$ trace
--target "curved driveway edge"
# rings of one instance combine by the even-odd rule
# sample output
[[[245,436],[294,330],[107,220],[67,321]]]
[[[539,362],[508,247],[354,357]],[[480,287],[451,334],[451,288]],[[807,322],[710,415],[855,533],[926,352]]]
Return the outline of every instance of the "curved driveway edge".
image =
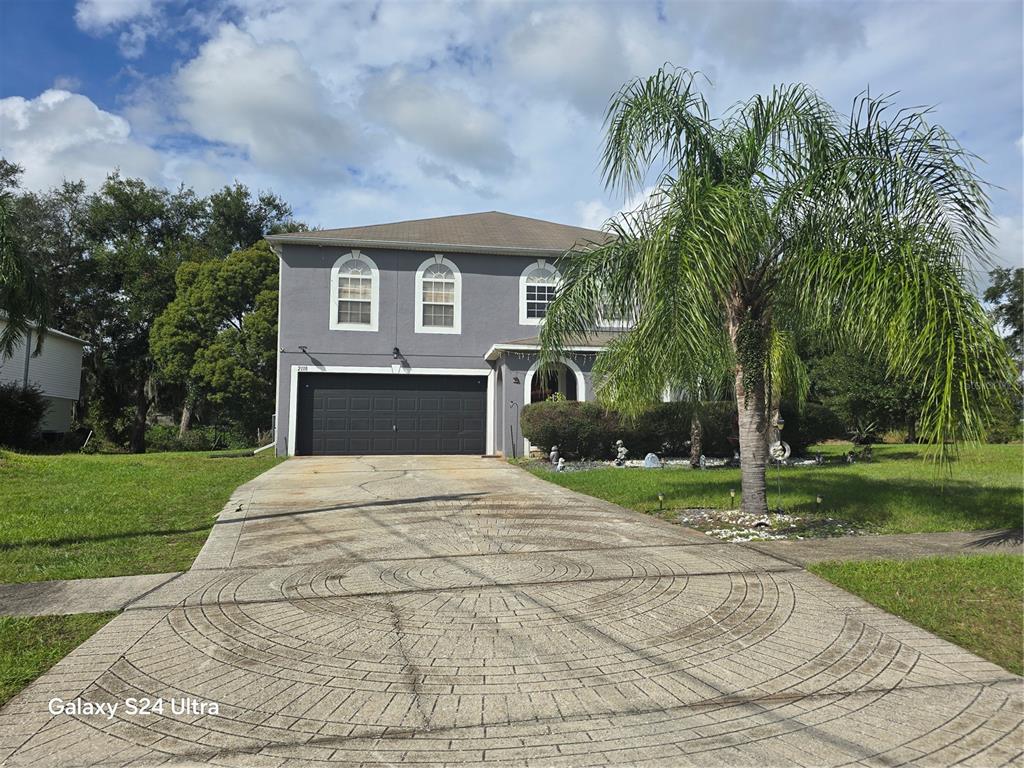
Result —
[[[1024,745],[1022,679],[872,606],[789,563],[554,486],[498,460],[461,457],[291,459],[236,490],[192,570],[141,599],[0,710],[0,759],[11,765],[306,765],[311,764],[648,765],[998,765],[1020,761]],[[120,706],[113,714],[49,714],[46,704],[54,698]],[[141,698],[196,702],[187,712],[131,713],[124,702]]]

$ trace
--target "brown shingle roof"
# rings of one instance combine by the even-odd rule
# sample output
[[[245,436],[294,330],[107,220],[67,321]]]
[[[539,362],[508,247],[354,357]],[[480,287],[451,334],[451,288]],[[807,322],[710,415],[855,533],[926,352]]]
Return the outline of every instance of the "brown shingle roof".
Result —
[[[331,245],[412,249],[433,249],[453,251],[494,252],[517,254],[559,254],[573,247],[606,241],[609,236],[601,231],[493,211],[397,222],[375,225],[332,229],[270,236],[268,240],[278,243]]]

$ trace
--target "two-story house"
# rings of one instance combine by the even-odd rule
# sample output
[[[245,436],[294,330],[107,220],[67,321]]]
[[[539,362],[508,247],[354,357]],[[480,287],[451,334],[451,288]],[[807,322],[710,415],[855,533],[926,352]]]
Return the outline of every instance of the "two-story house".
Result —
[[[560,279],[554,261],[571,247],[604,241],[606,233],[496,212],[490,212],[359,227],[277,235],[268,238],[280,257],[280,293],[275,450],[281,455],[371,454],[487,454],[522,455],[528,447],[518,424],[522,407],[555,391],[575,400],[592,399],[590,369],[608,334],[596,334],[583,345],[574,347],[543,382],[538,371],[538,330]]]

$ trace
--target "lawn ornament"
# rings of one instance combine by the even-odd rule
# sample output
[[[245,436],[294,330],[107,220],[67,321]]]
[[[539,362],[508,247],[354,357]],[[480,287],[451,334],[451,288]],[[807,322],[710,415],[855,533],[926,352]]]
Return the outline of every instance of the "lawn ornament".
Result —
[[[615,465],[620,467],[625,466],[626,458],[628,454],[628,450],[624,445],[622,439],[616,441],[615,445],[616,455],[615,462],[614,460]]]

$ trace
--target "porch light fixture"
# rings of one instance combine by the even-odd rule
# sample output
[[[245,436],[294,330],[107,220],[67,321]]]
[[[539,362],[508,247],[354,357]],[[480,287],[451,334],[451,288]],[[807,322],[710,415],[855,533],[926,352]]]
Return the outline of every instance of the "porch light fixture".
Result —
[[[393,349],[393,359],[398,360],[401,356],[400,350],[396,345]]]

